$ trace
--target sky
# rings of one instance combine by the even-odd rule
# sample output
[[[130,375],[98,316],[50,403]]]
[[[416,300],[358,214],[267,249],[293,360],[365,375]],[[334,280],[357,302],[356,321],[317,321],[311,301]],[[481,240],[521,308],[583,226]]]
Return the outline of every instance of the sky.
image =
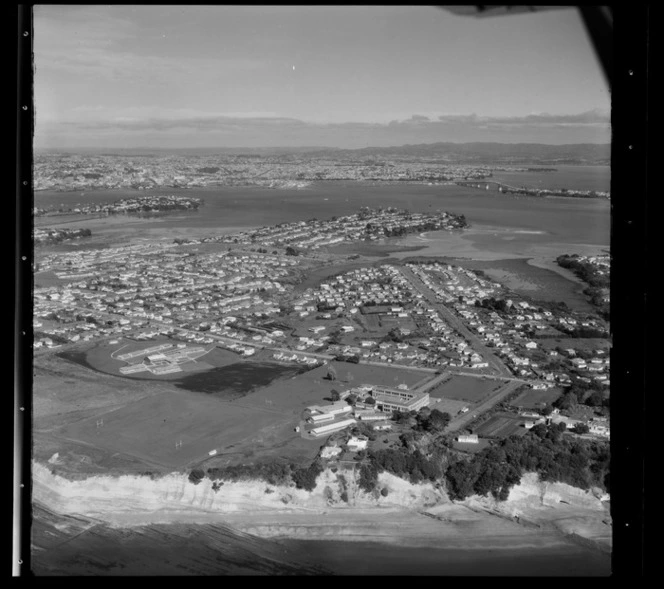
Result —
[[[433,6],[309,6],[43,5],[34,7],[34,93],[36,122],[34,148],[119,147],[232,147],[319,146],[353,148],[439,142],[572,143],[610,143],[610,93],[576,8],[566,8],[490,18],[467,17]]]

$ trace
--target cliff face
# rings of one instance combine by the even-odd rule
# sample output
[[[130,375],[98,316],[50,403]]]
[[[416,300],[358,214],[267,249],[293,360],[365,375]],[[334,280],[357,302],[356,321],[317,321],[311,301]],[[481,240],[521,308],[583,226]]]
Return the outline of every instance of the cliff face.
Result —
[[[526,525],[530,525],[546,530],[555,530],[583,543],[609,553],[612,545],[612,524],[610,510],[609,495],[597,488],[587,491],[562,483],[549,483],[541,481],[536,473],[528,473],[523,476],[520,484],[512,489],[507,500],[501,503],[490,497],[471,497],[460,503],[470,509],[488,512]]]
[[[377,489],[370,494],[360,490],[353,470],[335,473],[328,469],[321,474],[313,491],[298,490],[293,486],[274,486],[261,481],[226,482],[215,491],[212,481],[205,479],[196,485],[188,481],[187,475],[176,473],[155,479],[138,476],[95,476],[82,480],[72,481],[52,473],[47,466],[35,462],[33,469],[33,500],[58,513],[83,515],[122,525],[161,521],[194,521],[215,514],[221,515],[289,512],[320,513],[328,510],[387,508],[402,510],[434,511],[451,507],[452,503],[442,489],[430,483],[414,485],[388,473],[381,473]],[[585,491],[560,483],[542,483],[536,474],[531,473],[523,476],[520,484],[512,489],[507,501],[499,502],[490,497],[472,497],[457,504],[472,510],[491,513],[515,521],[517,517],[524,523],[535,522],[537,526],[554,524],[556,528],[565,532],[594,537],[610,536],[610,517],[605,500],[609,498],[597,490]]]
[[[554,483],[541,481],[536,473],[528,473],[523,475],[520,484],[512,488],[507,500],[503,502],[498,501],[490,497],[472,497],[463,502],[469,506],[474,506],[498,512],[511,517],[520,515],[524,511],[543,511],[563,505],[584,510],[605,512],[605,503],[610,497],[597,488],[586,491],[563,483]]]
[[[119,514],[136,514],[160,511],[176,511],[182,514],[211,513],[226,513],[291,510],[296,511],[324,510],[330,507],[372,507],[376,506],[416,508],[448,501],[446,495],[431,484],[414,485],[383,472],[379,480],[379,488],[387,488],[389,494],[385,497],[378,492],[368,494],[359,489],[352,470],[337,474],[327,470],[319,476],[316,488],[311,492],[297,489],[293,486],[275,486],[261,481],[243,482],[226,482],[215,491],[211,480],[205,479],[196,485],[188,481],[187,475],[177,473],[154,479],[138,476],[123,476],[119,477],[95,476],[82,480],[72,481],[52,473],[48,467],[38,463],[33,464],[33,500],[59,513],[86,515],[106,520]]]

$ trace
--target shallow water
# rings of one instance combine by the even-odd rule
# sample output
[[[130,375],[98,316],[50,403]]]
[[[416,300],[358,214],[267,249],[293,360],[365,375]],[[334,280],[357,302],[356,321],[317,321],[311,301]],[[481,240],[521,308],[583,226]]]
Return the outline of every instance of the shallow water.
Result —
[[[310,558],[339,575],[393,575],[424,576],[428,575],[457,576],[609,576],[611,572],[611,559],[609,555],[573,544],[551,547],[531,548],[473,549],[427,548],[392,545],[370,542],[351,542],[320,540],[311,541],[283,540],[279,542],[291,549],[300,550]]]
[[[319,183],[303,190],[288,189],[284,190],[248,187],[216,187],[185,189],[164,189],[156,191],[124,191],[114,190],[86,192],[84,198],[78,193],[39,192],[35,194],[35,206],[44,206],[50,203],[63,203],[73,206],[80,202],[110,202],[128,196],[155,194],[185,195],[204,199],[205,203],[197,212],[154,218],[151,223],[141,223],[138,230],[142,231],[152,225],[159,228],[178,227],[208,228],[212,231],[224,227],[256,227],[315,218],[323,219],[355,213],[363,206],[375,208],[392,206],[420,212],[442,210],[465,215],[470,224],[529,231],[543,231],[547,240],[575,241],[608,245],[610,226],[610,201],[596,199],[561,198],[553,199],[514,196],[454,186],[402,185],[370,185],[348,182]]]

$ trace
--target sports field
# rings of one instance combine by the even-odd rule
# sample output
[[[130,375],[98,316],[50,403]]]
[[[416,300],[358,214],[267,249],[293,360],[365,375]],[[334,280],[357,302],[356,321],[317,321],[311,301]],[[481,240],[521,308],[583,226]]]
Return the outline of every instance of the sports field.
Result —
[[[485,380],[473,377],[454,375],[432,391],[431,394],[437,397],[443,397],[471,403],[476,403],[480,402],[503,384],[501,382],[490,379]]]
[[[533,409],[540,408],[555,401],[562,393],[561,389],[555,387],[547,390],[538,390],[530,389],[525,391],[511,402],[510,404],[515,407],[521,407],[525,409]]]
[[[173,353],[178,349],[176,345],[185,343],[178,340],[165,337],[156,337],[149,340],[139,341],[128,339],[121,339],[115,344],[104,342],[88,350],[85,354],[85,362],[93,369],[113,375],[121,375],[120,368],[129,366],[131,364],[139,364],[144,361],[146,354],[134,356],[125,360],[119,359],[126,355],[152,349],[157,347],[171,345],[161,352]],[[237,354],[217,347],[211,344],[186,343],[184,350],[203,348],[206,352],[193,360],[179,365],[182,371],[163,375],[159,375],[146,371],[123,375],[127,377],[141,379],[175,379],[183,377],[182,373],[204,371],[213,368],[223,367],[239,361],[241,357]]]

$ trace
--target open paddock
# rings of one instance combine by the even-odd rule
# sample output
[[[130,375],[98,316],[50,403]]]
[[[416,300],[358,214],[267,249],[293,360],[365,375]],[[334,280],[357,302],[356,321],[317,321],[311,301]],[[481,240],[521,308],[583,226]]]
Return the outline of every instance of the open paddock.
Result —
[[[381,315],[379,317],[381,327],[389,331],[395,328],[400,328],[414,331],[417,327],[415,321],[410,317],[400,317],[392,315]]]
[[[380,316],[377,314],[366,314],[361,317],[361,320],[368,330],[373,331],[381,331],[384,335],[388,331],[381,328]]]
[[[34,275],[34,288],[43,288],[55,286],[60,286],[72,281],[69,279],[62,279],[57,276],[54,271],[45,271],[41,272],[36,272]]]
[[[327,367],[321,366],[312,370],[287,378],[279,379],[244,396],[241,401],[243,405],[261,408],[268,408],[298,417],[307,406],[314,404],[325,404],[325,398],[329,398],[333,388],[339,392],[348,387],[337,381],[331,381],[324,378],[327,374]]]
[[[221,455],[226,451],[239,452],[243,447],[257,449],[269,438],[269,446],[287,443],[291,438],[299,437],[294,431],[297,419],[266,409],[255,408],[222,402],[208,395],[166,392],[145,398],[99,416],[64,425],[54,432],[56,436],[100,447],[111,453],[120,453],[135,457],[150,464],[179,469],[206,459],[209,451],[216,449]],[[181,440],[182,446],[175,447]]]
[[[430,392],[436,396],[462,401],[469,403],[479,403],[491,394],[493,391],[502,386],[502,382],[491,379],[484,379],[472,377],[454,375]]]
[[[303,337],[318,338],[327,335],[344,325],[348,324],[348,322],[337,318],[331,319],[315,319],[315,316],[321,314],[317,311],[311,313],[308,317],[301,319],[298,317],[292,317],[291,320],[295,328],[292,334],[295,337]],[[312,328],[321,328],[325,328],[316,332],[309,330]]]

